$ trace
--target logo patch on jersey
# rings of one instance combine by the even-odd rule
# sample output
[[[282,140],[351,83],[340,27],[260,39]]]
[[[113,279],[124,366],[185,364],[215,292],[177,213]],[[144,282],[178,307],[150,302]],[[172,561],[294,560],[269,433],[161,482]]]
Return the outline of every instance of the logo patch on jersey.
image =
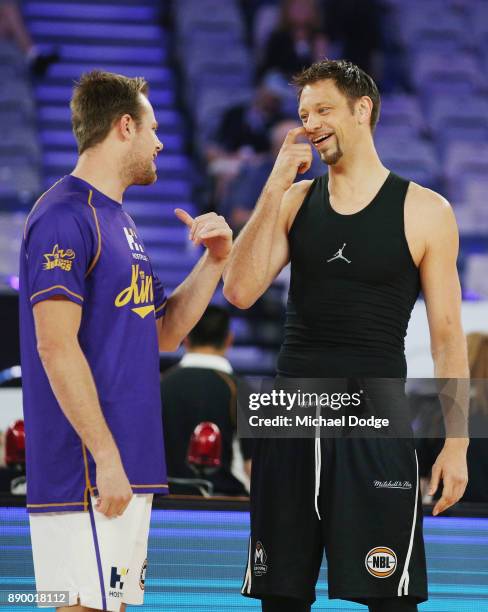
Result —
[[[352,262],[343,255],[343,251],[347,244],[348,243],[344,243],[342,247],[330,258],[326,262],[329,263],[336,260],[342,260],[349,264]]]
[[[141,242],[140,243],[137,234],[133,228],[128,227],[124,227],[123,230],[134,259],[148,261],[148,257],[144,253],[144,249]]]
[[[388,578],[395,572],[397,565],[397,557],[394,551],[387,547],[375,547],[368,552],[365,559],[365,565],[368,572],[373,576],[377,578]]]
[[[259,576],[266,574],[268,566],[266,564],[267,556],[264,548],[261,542],[257,541],[254,556],[254,575]]]
[[[135,306],[130,309],[143,319],[150,313],[154,311],[154,306],[153,279],[151,275],[147,275],[143,270],[140,270],[139,264],[132,264],[131,284],[117,295],[115,302],[115,307],[123,307],[130,303]]]
[[[144,252],[142,245],[138,241],[138,237],[134,229],[126,227],[124,227],[124,233],[130,248],[133,251]]]
[[[53,251],[51,253],[47,253],[43,255],[46,261],[43,265],[43,270],[51,270],[57,268],[59,268],[66,271],[70,271],[72,267],[72,262],[75,258],[75,254],[74,250],[70,249],[65,250],[59,249],[59,245],[57,244],[53,247]]]
[[[145,579],[148,562],[146,558],[142,566],[140,574],[139,583],[141,590],[145,590]]]
[[[110,582],[110,589],[117,589],[121,591],[123,588],[125,577],[129,570],[126,568],[120,568],[113,566],[111,567]],[[109,594],[112,596],[118,597],[118,594],[114,595],[111,593]]]

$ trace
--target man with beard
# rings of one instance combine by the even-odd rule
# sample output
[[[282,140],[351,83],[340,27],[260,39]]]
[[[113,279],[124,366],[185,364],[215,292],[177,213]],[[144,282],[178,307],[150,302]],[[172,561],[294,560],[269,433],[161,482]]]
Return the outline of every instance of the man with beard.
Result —
[[[288,378],[346,378],[350,377],[403,379],[406,375],[404,340],[411,312],[421,286],[427,307],[436,377],[444,378],[468,378],[466,347],[460,319],[461,294],[456,265],[458,234],[451,208],[440,195],[397,176],[384,167],[375,151],[373,132],[379,116],[380,95],[371,77],[349,61],[325,61],[314,64],[295,78],[302,127],[289,131],[253,214],[237,240],[226,269],[224,293],[230,302],[244,309],[252,305],[289,261],[292,269],[284,340],[278,359],[278,374]],[[315,588],[324,548],[328,558],[328,596],[363,603],[372,612],[412,612],[427,598],[427,587],[417,460],[411,438],[333,438],[317,439],[258,439],[253,456],[251,487],[251,532],[249,555],[242,594],[261,599],[264,612],[308,611],[315,598]],[[434,508],[434,516],[459,500],[467,483],[466,457],[467,437],[448,437],[433,467],[431,491],[443,483],[442,496]],[[312,145],[329,167],[328,176],[293,184],[297,173],[306,172],[312,161]],[[266,570],[251,563],[258,545],[267,552]],[[295,141],[302,136],[310,143]]]
[[[144,79],[96,71],[83,75],[75,87],[71,104],[73,131],[78,143],[79,161],[71,174],[60,179],[36,202],[26,221],[21,252],[20,291],[21,338],[24,410],[26,427],[28,500],[37,590],[67,592],[67,597],[45,602],[62,610],[125,610],[125,605],[143,603],[148,531],[153,493],[168,493],[164,459],[159,382],[159,350],[174,350],[202,316],[215,290],[232,245],[232,234],[224,219],[212,213],[192,219],[184,210],[176,209],[177,217],[188,226],[194,244],[204,244],[206,251],[191,273],[168,299],[154,271],[134,223],[122,206],[123,193],[130,185],[151,185],[157,178],[154,160],[163,147],[157,136],[157,124]]]

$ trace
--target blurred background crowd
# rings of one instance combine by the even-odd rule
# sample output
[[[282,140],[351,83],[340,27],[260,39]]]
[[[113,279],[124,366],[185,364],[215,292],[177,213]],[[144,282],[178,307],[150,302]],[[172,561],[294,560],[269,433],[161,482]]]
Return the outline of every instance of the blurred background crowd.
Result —
[[[374,139],[384,164],[397,173],[438,191],[452,202],[462,235],[459,266],[465,303],[481,303],[488,298],[488,9],[487,0],[137,0],[0,0],[0,314],[2,321],[0,372],[18,364],[16,297],[21,231],[26,214],[39,194],[74,167],[77,153],[71,130],[69,104],[73,83],[83,72],[96,67],[131,76],[146,76],[164,150],[157,160],[159,179],[152,187],[133,187],[127,192],[124,207],[135,220],[158,275],[169,292],[185,277],[199,256],[173,212],[176,205],[194,215],[213,210],[225,216],[237,234],[250,215],[287,131],[298,124],[295,92],[289,84],[293,73],[323,57],[351,59],[374,77],[382,93],[382,111]],[[253,308],[244,312],[229,307],[218,290],[213,303],[228,306],[233,342],[226,352],[235,370],[244,374],[272,374],[281,337],[288,278],[286,269]],[[305,179],[328,171],[317,157]],[[173,365],[180,356],[161,355],[162,371]]]

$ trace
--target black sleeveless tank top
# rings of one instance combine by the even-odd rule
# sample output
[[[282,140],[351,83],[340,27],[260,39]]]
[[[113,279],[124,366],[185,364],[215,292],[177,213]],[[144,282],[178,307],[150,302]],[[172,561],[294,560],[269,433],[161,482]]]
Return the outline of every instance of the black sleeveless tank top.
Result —
[[[278,359],[278,373],[283,376],[302,377],[344,377],[349,376],[406,377],[404,342],[409,319],[420,289],[419,272],[412,259],[405,235],[404,222],[404,204],[409,182],[391,172],[371,203],[355,214],[341,215],[330,206],[328,190],[328,175],[314,179],[289,233],[291,278],[286,317],[284,341]]]

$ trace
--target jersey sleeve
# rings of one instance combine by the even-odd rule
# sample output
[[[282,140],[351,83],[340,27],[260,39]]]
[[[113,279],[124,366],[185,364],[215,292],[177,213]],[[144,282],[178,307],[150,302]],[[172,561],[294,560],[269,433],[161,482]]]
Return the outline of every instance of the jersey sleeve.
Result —
[[[25,241],[25,255],[27,259],[27,289],[31,304],[50,298],[56,295],[62,295],[79,305],[83,305],[85,294],[85,278],[95,257],[93,236],[88,222],[68,207],[64,209],[57,205],[56,210],[50,211],[40,217],[27,229]]]
[[[160,318],[165,314],[167,298],[166,295],[165,290],[160,280],[157,275],[153,272],[154,299],[155,315],[156,319]]]

